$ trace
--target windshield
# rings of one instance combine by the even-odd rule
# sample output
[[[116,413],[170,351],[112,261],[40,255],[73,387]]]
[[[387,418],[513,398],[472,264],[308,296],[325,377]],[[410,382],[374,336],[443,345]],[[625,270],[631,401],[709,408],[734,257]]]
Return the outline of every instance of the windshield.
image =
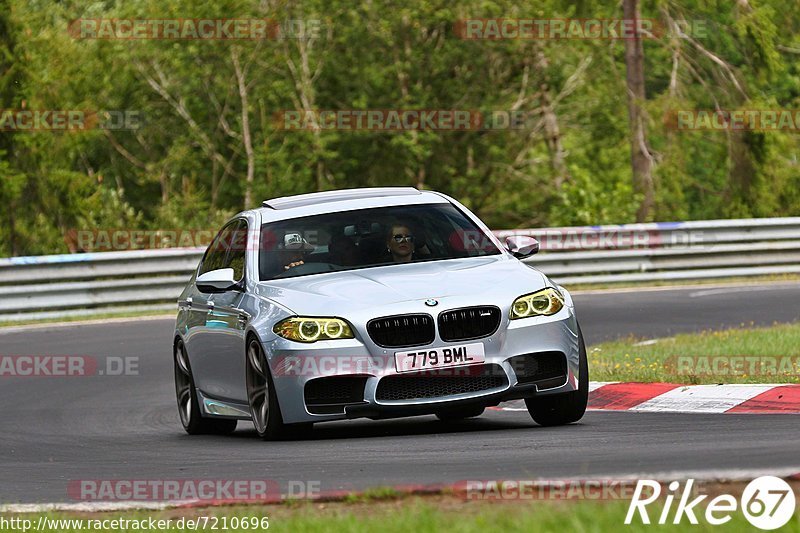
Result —
[[[429,205],[399,206],[330,213],[269,223],[262,226],[259,259],[260,280],[265,280],[404,263],[453,259],[500,254],[499,250],[488,235],[451,204],[427,204]]]

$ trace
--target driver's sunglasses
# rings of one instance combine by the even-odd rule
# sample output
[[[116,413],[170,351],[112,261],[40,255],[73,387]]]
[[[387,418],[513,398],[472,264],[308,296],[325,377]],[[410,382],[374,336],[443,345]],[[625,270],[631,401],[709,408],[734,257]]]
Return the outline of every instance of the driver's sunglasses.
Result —
[[[407,235],[397,234],[393,236],[393,240],[397,243],[401,243],[405,241],[412,243],[414,242],[414,236],[412,235]]]

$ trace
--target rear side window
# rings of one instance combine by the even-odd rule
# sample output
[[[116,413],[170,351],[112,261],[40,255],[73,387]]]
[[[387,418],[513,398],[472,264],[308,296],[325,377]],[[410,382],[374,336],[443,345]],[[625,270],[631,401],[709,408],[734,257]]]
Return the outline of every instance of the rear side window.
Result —
[[[225,268],[233,268],[235,281],[241,281],[244,276],[245,260],[247,241],[247,224],[245,220],[239,219],[228,224],[220,231],[206,251],[199,270],[198,276],[210,271]]]
[[[246,249],[247,247],[247,221],[242,219],[238,221],[238,224],[233,232],[228,253],[226,259],[225,268],[229,267],[234,269],[234,280],[241,281],[244,277]]]

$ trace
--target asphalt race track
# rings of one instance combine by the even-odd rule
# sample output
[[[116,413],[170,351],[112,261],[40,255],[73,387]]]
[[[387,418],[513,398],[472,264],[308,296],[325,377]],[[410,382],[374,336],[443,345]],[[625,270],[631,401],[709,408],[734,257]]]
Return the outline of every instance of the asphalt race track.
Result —
[[[450,482],[473,479],[514,479],[613,476],[675,471],[703,471],[800,468],[797,418],[790,415],[704,415],[589,412],[580,424],[557,428],[538,428],[524,412],[487,411],[481,418],[447,426],[431,416],[389,421],[354,421],[318,425],[309,441],[265,443],[259,440],[249,423],[240,422],[238,431],[230,437],[190,437],[181,430],[175,403],[171,354],[172,320],[133,320],[129,322],[50,328],[0,334],[0,355],[41,354],[139,357],[139,375],[60,378],[0,377],[0,401],[4,407],[0,422],[0,503],[70,502],[67,487],[70,480],[171,479],[272,479],[285,489],[289,481],[319,481],[321,490],[358,489],[381,485]],[[767,324],[800,320],[800,283],[752,287],[633,291],[611,294],[583,294],[575,297],[587,343],[629,334],[652,337],[707,328],[735,327],[742,323]]]

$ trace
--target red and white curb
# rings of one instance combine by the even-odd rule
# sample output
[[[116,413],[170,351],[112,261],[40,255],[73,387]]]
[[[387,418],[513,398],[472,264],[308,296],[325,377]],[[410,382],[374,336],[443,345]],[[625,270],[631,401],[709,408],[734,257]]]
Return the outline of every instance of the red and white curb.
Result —
[[[609,411],[661,412],[696,413],[753,413],[800,414],[800,385],[790,384],[732,384],[710,385],[688,385],[660,383],[590,382],[588,410]],[[522,400],[503,403],[497,409],[504,411],[527,411]]]

